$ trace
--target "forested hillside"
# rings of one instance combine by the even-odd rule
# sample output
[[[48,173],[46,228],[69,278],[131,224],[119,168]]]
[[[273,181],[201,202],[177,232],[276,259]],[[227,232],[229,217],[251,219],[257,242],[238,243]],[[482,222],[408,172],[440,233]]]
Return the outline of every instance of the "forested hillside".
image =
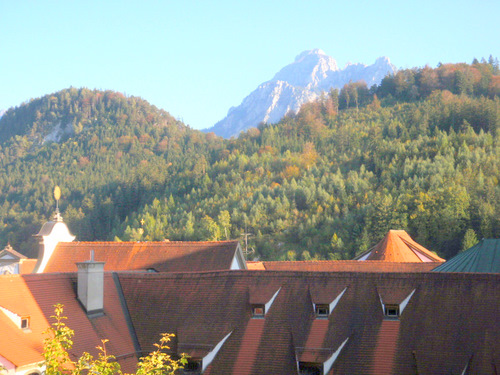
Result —
[[[449,64],[438,67],[404,70],[384,79],[379,87],[368,88],[362,83],[350,83],[339,92],[333,91],[317,102],[304,105],[298,115],[285,117],[278,124],[251,129],[236,139],[226,141],[214,136],[189,129],[164,112],[137,98],[125,97],[118,93],[71,89],[49,95],[8,111],[0,121],[0,245],[10,242],[18,250],[28,254],[34,246],[31,237],[52,213],[55,205],[51,193],[56,183],[62,187],[63,195],[60,205],[63,217],[79,240],[194,240],[240,238],[249,232],[250,257],[265,259],[347,259],[377,243],[388,229],[406,229],[417,241],[447,259],[476,238],[500,236],[499,140],[500,114],[500,84],[497,61],[491,60],[470,64]]]
[[[166,182],[180,171],[192,169],[198,154],[206,154],[207,138],[214,137],[190,129],[165,112],[154,107],[140,98],[126,97],[119,93],[109,91],[105,92],[71,88],[29,102],[7,112],[0,120],[0,215],[1,225],[0,240],[4,245],[8,240],[19,251],[30,254],[34,242],[31,236],[37,233],[41,224],[51,217],[55,207],[52,192],[56,184],[61,186],[62,194],[60,206],[64,218],[79,240],[112,239],[110,232],[127,216],[155,197],[167,194]],[[218,140],[213,140],[212,145],[219,144]]]

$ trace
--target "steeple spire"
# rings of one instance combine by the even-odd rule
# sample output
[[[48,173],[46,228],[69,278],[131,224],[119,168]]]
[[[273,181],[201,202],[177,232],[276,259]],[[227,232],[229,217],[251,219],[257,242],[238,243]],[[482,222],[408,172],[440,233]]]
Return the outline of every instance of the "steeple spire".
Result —
[[[59,186],[56,185],[54,189],[54,197],[56,201],[56,209],[53,220],[56,222],[62,222],[63,220],[62,215],[61,217],[58,205],[58,203],[61,195],[61,191],[59,187]]]

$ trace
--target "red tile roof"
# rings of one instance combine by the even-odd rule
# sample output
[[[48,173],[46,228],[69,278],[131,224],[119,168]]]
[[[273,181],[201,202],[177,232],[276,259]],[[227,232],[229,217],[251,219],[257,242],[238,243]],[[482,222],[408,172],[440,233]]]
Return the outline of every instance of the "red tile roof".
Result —
[[[233,371],[237,368],[237,373],[241,375],[251,375],[254,363],[259,360],[257,355],[259,346],[262,339],[265,323],[265,319],[250,319],[245,329],[241,342]]]
[[[62,242],[57,245],[44,271],[45,273],[56,272],[76,272],[77,269],[75,263],[90,259],[90,251],[94,251],[94,260],[105,262],[105,271],[135,270],[152,270],[160,272],[180,272],[226,270],[230,269],[239,241],[199,242],[165,242]]]
[[[325,279],[322,279],[311,285],[309,285],[309,292],[311,297],[312,303],[317,304],[330,304],[333,300],[337,298],[348,285],[341,283],[332,284]]]
[[[366,261],[350,260],[320,260],[318,261],[275,261],[247,262],[248,270],[254,270],[287,271],[322,272],[400,272],[404,273],[409,272],[429,272],[443,262],[392,262],[380,260],[370,260]]]
[[[18,275],[10,275],[8,276],[0,276],[0,307],[1,307],[20,317],[29,316],[30,320],[30,332],[21,330],[4,312],[0,310],[0,355],[18,367],[29,364],[36,363],[43,361],[42,352],[42,345],[43,339],[42,332],[47,328],[49,324],[46,317],[36,302],[32,297],[24,278]]]
[[[381,325],[378,334],[371,374],[376,375],[384,375],[393,373],[392,369],[394,363],[394,359],[397,347],[397,341],[399,332],[400,322],[398,321],[384,320]]]
[[[247,261],[247,268],[250,270],[265,270],[265,268],[263,262],[259,261]]]
[[[21,259],[19,263],[19,273],[22,274],[27,274],[32,273],[36,265],[38,260],[36,259]]]
[[[399,285],[386,285],[378,286],[377,291],[384,304],[400,304],[403,300],[409,296],[414,289],[414,287],[406,283],[402,283]]]
[[[30,332],[26,333],[16,326],[0,310],[0,354],[18,367],[41,361],[42,345],[44,336],[42,332],[53,322],[50,316],[54,314],[54,305],[61,302],[64,306],[64,315],[68,317],[66,324],[75,331],[74,344],[71,353],[79,355],[84,351],[97,355],[96,346],[101,344],[101,339],[107,338],[111,341],[105,345],[110,353],[115,355],[126,371],[133,371],[136,361],[134,347],[120,303],[117,288],[110,274],[105,275],[104,316],[89,319],[76,297],[75,292],[76,274],[65,274],[37,274],[4,276],[0,277],[0,306],[20,316],[30,316]]]
[[[406,231],[402,230],[390,230],[383,240],[378,243],[374,248],[365,253],[360,255],[355,259],[372,260],[379,260],[389,262],[444,262],[444,260],[438,256],[412,240]]]
[[[500,363],[500,326],[497,319],[500,314],[500,275],[484,274],[406,273],[343,273],[251,271],[220,272],[177,274],[144,274],[120,273],[119,277],[142,350],[149,350],[160,332],[176,332],[180,342],[197,337],[200,344],[215,346],[228,332],[234,332],[221,348],[210,367],[210,373],[240,374],[238,355],[247,349],[248,353],[240,359],[252,364],[250,374],[297,374],[296,357],[305,353],[299,349],[318,345],[318,352],[332,354],[349,337],[329,374],[361,374],[373,372],[376,357],[384,363],[393,358],[393,374],[414,373],[416,364],[420,373],[460,373],[473,353],[469,369],[474,373],[491,373],[491,363]],[[388,354],[377,351],[377,345],[386,329],[379,293],[385,294],[390,288],[403,290],[402,294],[416,290],[399,320],[399,334],[394,351]],[[326,288],[347,289],[329,318],[323,323],[316,322],[312,306],[310,286],[322,286]],[[257,319],[251,319],[250,291],[265,287],[265,294],[275,292],[280,285],[282,288],[266,317],[258,322],[265,325],[262,331],[252,326]],[[248,327],[254,328],[251,336]],[[251,346],[248,337],[253,337]],[[395,299],[402,298],[393,293]]]
[[[134,346],[132,332],[137,335],[138,350],[143,354],[151,350],[162,331],[178,334],[171,351],[178,352],[186,348],[200,357],[217,345],[228,333],[233,332],[222,346],[209,368],[211,374],[240,374],[243,370],[254,375],[288,375],[297,373],[297,357],[321,362],[349,339],[328,374],[367,374],[381,368],[394,374],[424,373],[461,373],[468,362],[470,373],[492,374],[492,364],[500,364],[500,274],[340,272],[246,271],[220,271],[200,273],[148,273],[126,272],[105,276],[104,317],[89,319],[75,298],[75,275],[71,273],[0,276],[0,306],[20,314],[33,314],[33,327],[47,325],[47,317],[53,313],[53,303],[65,303],[69,326],[76,330],[75,352],[82,350],[92,351],[101,336],[111,339],[109,348],[117,354],[124,365],[132,367]],[[0,335],[0,354],[20,363],[31,355],[37,358],[35,341],[29,341],[5,320],[4,312],[0,312],[1,333],[8,332],[7,336]],[[414,290],[413,295],[400,317],[397,337],[387,329],[379,297],[391,299],[398,303]],[[265,319],[251,319],[251,294],[272,295],[282,287]],[[329,317],[322,322],[316,319],[313,309],[313,298],[331,300],[348,287]],[[33,348],[34,352],[9,353],[11,338],[24,347]],[[120,306],[120,289],[134,330],[130,331]],[[395,343],[388,353],[380,350]],[[306,358],[313,353],[315,349],[318,356]],[[309,352],[300,349],[310,348]]]
[[[329,322],[327,319],[314,319],[309,330],[308,337],[304,348],[299,349],[300,356],[298,356],[298,360],[302,362],[317,363],[323,363],[325,360],[327,355],[332,353],[327,352],[326,354],[323,348],[323,344],[328,330]]]

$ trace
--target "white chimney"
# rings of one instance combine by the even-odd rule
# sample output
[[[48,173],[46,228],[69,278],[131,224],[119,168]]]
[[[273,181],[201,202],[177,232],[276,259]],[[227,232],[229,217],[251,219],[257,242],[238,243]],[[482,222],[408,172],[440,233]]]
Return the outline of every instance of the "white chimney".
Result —
[[[104,277],[104,266],[105,262],[98,262],[94,261],[94,252],[92,249],[91,254],[91,259],[84,262],[77,262],[76,264],[78,269],[77,286],[77,290],[78,298],[86,310],[87,315],[101,315],[103,312],[103,299]]]

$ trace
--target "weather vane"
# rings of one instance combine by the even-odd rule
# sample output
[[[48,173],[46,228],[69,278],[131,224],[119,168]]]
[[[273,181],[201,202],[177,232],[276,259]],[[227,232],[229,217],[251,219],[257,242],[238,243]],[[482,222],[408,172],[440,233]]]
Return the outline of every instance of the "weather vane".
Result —
[[[59,186],[56,185],[54,189],[54,197],[56,201],[56,212],[54,217],[56,221],[62,221],[62,218],[59,212],[58,202],[59,202],[61,195],[61,191],[59,187]]]

